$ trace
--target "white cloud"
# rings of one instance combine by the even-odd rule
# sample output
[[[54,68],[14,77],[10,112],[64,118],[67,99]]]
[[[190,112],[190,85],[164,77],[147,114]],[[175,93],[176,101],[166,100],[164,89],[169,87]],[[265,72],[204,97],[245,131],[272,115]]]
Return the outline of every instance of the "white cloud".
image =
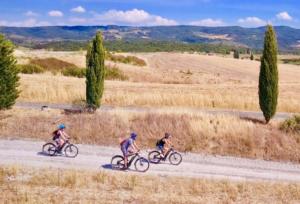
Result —
[[[246,17],[248,18],[240,19],[239,18],[238,23],[242,25],[247,27],[256,26],[263,26],[267,24],[267,22],[257,17]]]
[[[176,25],[178,24],[175,20],[164,18],[160,16],[150,14],[147,12],[143,10],[134,9],[132,10],[123,11],[119,10],[110,10],[106,12],[99,14],[94,14],[94,19],[92,19],[93,23],[100,24],[114,24],[131,25],[135,25],[137,26],[142,25],[146,26],[165,25]]]
[[[14,21],[10,22],[6,21],[0,21],[0,26],[4,26],[17,27],[27,27],[44,26],[50,26],[51,24],[49,22],[45,21],[39,21],[34,18],[28,18],[30,19],[26,19],[23,21]]]
[[[27,11],[25,14],[25,16],[32,17],[38,16],[38,14],[32,11]]]
[[[54,17],[62,17],[63,15],[63,13],[61,11],[57,10],[51,10],[53,11],[49,11],[48,14],[49,16]]]
[[[79,7],[72,8],[71,11],[77,13],[85,13],[86,12],[85,8],[81,7],[83,6],[77,6]]]
[[[223,26],[226,24],[220,19],[214,19],[209,18],[200,20],[196,21],[193,21],[189,23],[190,25],[199,26],[209,26],[213,27],[218,26]]]
[[[289,12],[284,12],[286,11],[282,12],[281,12],[276,15],[277,18],[281,20],[283,20],[290,21],[294,19],[287,13]]]

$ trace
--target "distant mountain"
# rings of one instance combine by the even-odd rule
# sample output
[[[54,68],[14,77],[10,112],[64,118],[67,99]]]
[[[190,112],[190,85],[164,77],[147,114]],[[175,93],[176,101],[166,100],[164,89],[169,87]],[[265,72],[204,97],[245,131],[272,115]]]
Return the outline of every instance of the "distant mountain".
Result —
[[[214,44],[221,43],[230,45],[234,45],[258,49],[262,49],[265,27],[251,28],[245,28],[236,26],[222,27],[181,26],[166,26],[144,27],[112,26],[52,26],[50,27],[0,27],[0,32],[5,34],[10,39],[16,43],[21,45],[25,44],[58,41],[64,41],[68,40],[73,41],[86,41],[91,39],[95,34],[97,30],[102,30],[106,40],[118,40],[135,41],[139,40],[160,41],[172,41],[188,43],[210,43]],[[275,29],[277,33],[279,46],[282,51],[288,51],[298,49],[300,49],[300,29],[297,29],[285,26],[276,26]]]

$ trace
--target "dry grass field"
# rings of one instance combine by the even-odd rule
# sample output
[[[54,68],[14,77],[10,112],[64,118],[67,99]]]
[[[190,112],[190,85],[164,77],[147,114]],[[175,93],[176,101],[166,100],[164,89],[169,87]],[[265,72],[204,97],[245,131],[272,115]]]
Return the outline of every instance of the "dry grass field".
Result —
[[[98,112],[95,114],[81,114],[65,115],[59,111],[53,110],[44,111],[34,110],[13,109],[0,114],[0,126],[1,138],[31,138],[48,141],[52,138],[51,133],[59,123],[64,122],[67,126],[67,132],[72,136],[74,143],[118,146],[119,137],[129,134],[130,131],[136,131],[139,135],[138,143],[141,148],[154,148],[156,141],[163,136],[164,132],[171,132],[174,136],[174,146],[181,151],[185,151],[208,154],[227,155],[250,158],[258,158],[268,160],[300,162],[300,142],[299,135],[287,134],[278,130],[278,124],[274,122],[266,126],[259,123],[254,123],[248,120],[244,120],[231,116],[224,116],[220,115],[216,116],[181,111],[172,109],[155,113],[136,113],[119,110],[115,110],[106,112]]]
[[[22,167],[12,167],[2,166],[0,169],[0,202],[8,204],[17,203],[51,203],[55,204],[70,203],[167,203],[173,204],[212,203],[300,203],[300,185],[295,183],[263,182],[264,181],[250,182],[231,182],[219,180],[214,181],[210,180],[182,178],[160,177],[137,175],[122,173],[117,174],[107,171],[94,172],[51,169],[37,169]]]
[[[165,53],[148,53],[146,54],[132,54],[146,61],[148,66],[142,67],[117,63],[118,67],[129,77],[129,81],[125,82],[113,81],[106,81],[106,86],[103,103],[118,106],[152,106],[216,108],[222,108],[248,110],[259,110],[257,88],[259,69],[259,62],[247,60],[238,60],[220,56],[210,56],[195,54]],[[42,75],[21,75],[21,94],[20,101],[29,101],[62,103],[70,103],[85,98],[85,80],[44,74]],[[295,65],[279,64],[280,84],[279,104],[278,111],[285,112],[300,112],[300,67]],[[29,56],[42,58],[53,57],[74,63],[80,67],[84,66],[84,52],[58,52],[36,51],[17,51],[16,54],[21,63],[27,60]],[[111,62],[106,62],[111,65],[117,64]]]

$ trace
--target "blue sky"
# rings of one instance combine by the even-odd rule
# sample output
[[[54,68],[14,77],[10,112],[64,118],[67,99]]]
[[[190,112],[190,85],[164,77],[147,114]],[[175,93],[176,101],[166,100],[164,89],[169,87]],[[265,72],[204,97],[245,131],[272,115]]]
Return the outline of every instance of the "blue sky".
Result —
[[[106,25],[110,24],[138,26],[169,25],[190,25],[213,26],[224,26],[237,25],[245,27],[255,27],[262,26],[268,23],[275,25],[285,25],[300,28],[300,0],[200,0],[104,0],[0,0],[0,26],[28,26],[69,25]]]

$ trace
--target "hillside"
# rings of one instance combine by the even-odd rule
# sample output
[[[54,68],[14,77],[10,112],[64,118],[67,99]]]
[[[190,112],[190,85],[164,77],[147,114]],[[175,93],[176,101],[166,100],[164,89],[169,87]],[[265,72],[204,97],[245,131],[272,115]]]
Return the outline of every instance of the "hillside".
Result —
[[[107,41],[114,41],[118,40],[129,41],[169,41],[195,44],[196,43],[203,43],[216,44],[221,43],[227,45],[236,45],[245,47],[249,47],[253,49],[261,49],[263,44],[263,39],[265,27],[251,28],[245,28],[236,26],[226,27],[211,27],[189,26],[167,26],[145,27],[112,26],[52,26],[50,27],[0,27],[0,32],[3,33],[17,44],[22,45],[36,44],[41,43],[57,41],[86,41],[92,38],[97,30],[102,30]],[[300,29],[282,26],[275,27],[277,33],[280,50],[287,51],[299,49],[300,43]]]

